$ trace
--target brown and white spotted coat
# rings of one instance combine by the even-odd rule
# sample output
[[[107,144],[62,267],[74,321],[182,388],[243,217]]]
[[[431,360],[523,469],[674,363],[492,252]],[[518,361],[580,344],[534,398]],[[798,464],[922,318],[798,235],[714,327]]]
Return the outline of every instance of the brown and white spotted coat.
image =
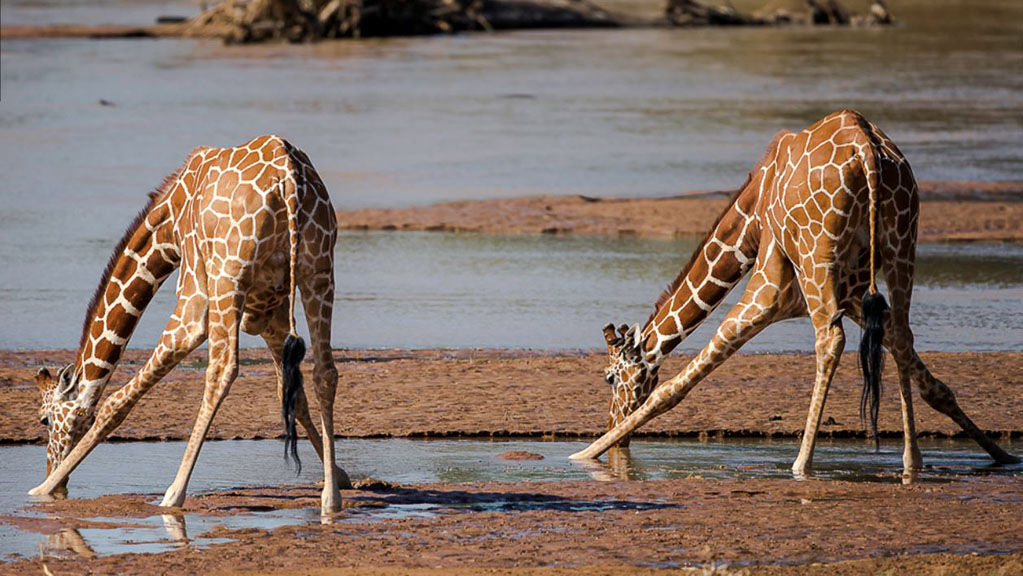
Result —
[[[879,231],[876,256],[887,285],[891,308],[885,319],[885,343],[898,367],[904,426],[904,470],[909,478],[922,466],[913,421],[911,383],[916,381],[925,402],[950,417],[999,462],[1018,461],[991,441],[960,409],[951,390],[932,375],[915,352],[908,318],[912,293],[918,212],[917,184],[907,160],[882,131],[854,111],[841,111],[830,115],[800,133],[780,133],[682,272],[657,302],[655,311],[643,326],[604,327],[610,360],[605,376],[613,390],[607,433],[573,458],[596,458],[648,421],[678,404],[700,381],[767,325],[788,318],[809,316],[815,329],[817,373],[801,448],[792,470],[799,476],[811,473],[814,445],[828,389],[844,347],[843,315],[861,323],[860,309],[863,295],[871,283],[869,218],[872,199],[876,199]],[[752,274],[741,300],[728,314],[709,343],[679,375],[658,386],[658,369],[663,358],[706,319],[736,284],[752,270]]]
[[[117,246],[88,311],[76,360],[53,378],[43,369],[37,377],[43,399],[40,416],[49,429],[46,481],[30,493],[47,495],[63,487],[78,464],[123,421],[141,397],[192,350],[209,340],[209,358],[203,402],[177,475],[161,503],[165,506],[181,506],[187,484],[212,419],[238,373],[238,331],[262,335],[273,354],[278,372],[278,395],[281,391],[281,358],[284,339],[295,332],[294,305],[298,289],[308,321],[314,365],[313,382],[321,408],[319,432],[313,423],[303,394],[298,398],[298,418],[324,463],[323,512],[340,508],[339,484],[348,485],[347,475],[334,465],[333,407],[337,378],[330,347],[334,285],[333,252],[337,234],[335,215],[326,189],[305,153],[276,136],[262,136],[235,148],[199,147],[189,154],[183,166],[158,189]],[[178,268],[177,304],[155,349],[140,371],[99,406],[99,401],[142,314],[160,286]]]

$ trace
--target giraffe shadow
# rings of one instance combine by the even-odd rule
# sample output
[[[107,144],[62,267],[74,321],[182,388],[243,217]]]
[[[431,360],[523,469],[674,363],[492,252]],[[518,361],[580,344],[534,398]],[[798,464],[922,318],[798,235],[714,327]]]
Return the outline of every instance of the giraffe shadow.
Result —
[[[374,491],[374,495],[353,495],[352,500],[367,499],[390,511],[412,510],[419,514],[461,512],[490,512],[509,513],[539,511],[574,512],[615,511],[639,511],[683,508],[680,504],[634,500],[608,499],[578,499],[536,492],[441,490],[422,488],[398,487],[380,491]],[[378,511],[370,507],[358,507],[352,508],[356,513],[373,514]]]

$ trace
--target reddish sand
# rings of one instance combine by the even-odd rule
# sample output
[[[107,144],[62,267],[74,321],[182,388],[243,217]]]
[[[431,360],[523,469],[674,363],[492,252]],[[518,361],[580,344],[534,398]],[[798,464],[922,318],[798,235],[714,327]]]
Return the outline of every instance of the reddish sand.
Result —
[[[91,500],[69,500],[40,505],[45,519],[0,518],[25,530],[49,534],[51,545],[70,549],[67,555],[0,564],[0,574],[36,574],[128,573],[149,574],[436,575],[474,573],[521,575],[680,574],[679,564],[692,567],[695,574],[841,575],[864,574],[1023,574],[1023,477],[974,477],[947,484],[899,485],[894,477],[871,483],[779,480],[684,480],[397,486],[371,481],[344,493],[345,509],[333,525],[308,524],[271,530],[214,528],[203,536],[231,538],[230,543],[204,549],[184,548],[160,554],[96,557],[78,529],[138,524],[138,519],[167,511],[149,504],[157,495],[117,495]],[[338,406],[339,432],[347,436],[528,434],[552,436],[598,434],[605,417],[607,389],[600,377],[603,355],[583,353],[552,355],[503,351],[337,352],[342,384]],[[739,355],[721,369],[680,407],[656,420],[645,432],[659,434],[794,435],[802,428],[809,399],[813,362],[809,355]],[[956,388],[961,403],[982,427],[1003,435],[1023,432],[1023,353],[937,353],[924,356],[937,374]],[[201,397],[201,355],[196,355],[152,391],[114,436],[123,439],[186,437]],[[246,350],[241,374],[213,428],[215,438],[277,437],[281,428],[268,353]],[[42,431],[36,419],[37,395],[30,378],[38,366],[68,362],[71,351],[0,353],[0,437],[10,441],[39,441]],[[319,508],[319,490],[308,486],[241,489],[189,497],[184,512],[213,515],[240,514],[272,508]],[[823,428],[823,435],[860,435],[858,412],[859,378],[851,361],[840,369],[824,416],[838,423]],[[430,504],[440,509],[430,518],[374,518],[368,510],[401,504]],[[920,402],[917,428],[924,434],[954,434],[954,426]],[[892,435],[901,429],[895,386],[889,386],[882,405],[881,428]],[[593,476],[602,480],[627,478],[620,457],[593,469]],[[123,382],[146,355],[133,350],[116,381]],[[678,370],[684,358],[672,358],[666,370]],[[733,567],[710,572],[711,565],[724,562]],[[514,453],[505,458],[529,458],[529,453]]]
[[[702,236],[727,204],[729,195],[721,193],[691,193],[671,198],[605,199],[582,196],[544,196],[481,201],[463,201],[400,209],[370,209],[339,212],[339,227],[350,230],[413,230],[500,233],[611,234],[659,237]],[[919,241],[924,243],[947,242],[1023,242],[1023,182],[942,182],[921,182],[921,211]]]
[[[606,357],[597,353],[542,354],[510,351],[438,351],[336,352],[341,377],[336,408],[337,434],[350,437],[408,436],[591,436],[602,433],[610,394],[601,376]],[[802,432],[811,395],[814,361],[808,355],[737,355],[696,388],[682,404],[641,430],[641,434],[672,435],[794,436]],[[923,356],[935,374],[953,388],[965,410],[981,427],[998,435],[1023,436],[1023,353],[928,353]],[[112,437],[123,440],[188,438],[202,394],[204,353],[194,354],[147,395]],[[221,439],[278,437],[282,431],[273,370],[267,350],[246,350],[240,376],[213,424],[211,437]],[[38,394],[32,378],[39,366],[59,366],[72,360],[71,351],[0,352],[0,440],[11,442],[41,442],[46,432],[38,421]],[[855,361],[842,362],[825,409],[823,436],[850,436],[863,434],[858,413],[861,384]],[[959,432],[951,421],[931,409],[916,397],[917,430],[924,435],[949,435]],[[885,434],[900,435],[902,428],[897,386],[888,384],[882,400],[879,427]],[[107,392],[127,381],[147,355],[147,351],[131,351]],[[667,361],[663,374],[675,374],[689,358],[675,355]]]

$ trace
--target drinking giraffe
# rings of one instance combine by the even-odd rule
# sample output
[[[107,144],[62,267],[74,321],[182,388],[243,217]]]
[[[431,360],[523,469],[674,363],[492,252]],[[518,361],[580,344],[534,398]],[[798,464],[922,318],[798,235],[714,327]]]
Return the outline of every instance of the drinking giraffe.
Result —
[[[45,495],[64,488],[72,471],[105,438],[121,424],[143,395],[194,349],[208,340],[209,356],[203,400],[177,475],[160,504],[172,508],[183,504],[187,485],[212,420],[238,374],[239,331],[262,336],[273,354],[285,428],[286,448],[296,460],[296,420],[302,424],[325,467],[321,512],[335,512],[341,505],[339,488],[350,484],[343,470],[335,466],[333,408],[338,375],[330,350],[334,279],[333,252],[337,234],[335,214],[324,185],[305,154],[280,137],[263,136],[233,148],[198,147],[190,153],[179,170],[164,181],[118,243],[88,309],[76,358],[53,377],[43,368],[36,377],[42,395],[41,422],[48,427],[47,478],[29,494]],[[155,349],[137,374],[98,405],[140,318],[162,283],[178,268],[177,304]],[[300,292],[309,328],[313,362],[313,382],[320,408],[320,432],[310,417],[299,367],[306,348],[295,327],[296,292]]]
[[[688,263],[655,304],[655,310],[643,326],[605,326],[604,333],[610,357],[605,376],[612,389],[607,433],[571,458],[596,458],[618,443],[625,443],[637,428],[678,404],[695,386],[751,338],[773,322],[808,315],[815,330],[816,377],[800,449],[792,469],[797,476],[810,475],[816,437],[828,391],[846,341],[841,320],[846,316],[865,328],[859,352],[865,383],[861,409],[870,413],[871,426],[876,440],[882,346],[891,352],[898,371],[902,409],[904,445],[903,462],[905,479],[911,480],[922,465],[913,416],[911,385],[915,382],[925,403],[951,418],[998,462],[1019,462],[990,439],[963,412],[949,387],[932,375],[915,350],[908,318],[913,284],[919,201],[916,180],[906,159],[888,136],[858,113],[846,110],[829,115],[800,133],[779,132]],[[680,374],[658,385],[661,361],[706,319],[736,284],[751,271],[750,279],[739,302],[732,308],[708,343]],[[891,308],[876,287],[877,273],[884,273]]]

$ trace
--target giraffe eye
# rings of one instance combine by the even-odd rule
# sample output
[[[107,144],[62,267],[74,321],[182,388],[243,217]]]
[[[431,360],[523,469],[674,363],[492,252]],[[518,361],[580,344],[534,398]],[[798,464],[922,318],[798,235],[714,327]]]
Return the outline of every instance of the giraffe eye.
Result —
[[[605,377],[606,382],[610,385],[613,386],[615,382],[615,377],[613,373],[607,373]]]
[[[49,426],[49,418],[45,416],[44,416],[40,418],[40,422],[42,426],[47,427]]]

